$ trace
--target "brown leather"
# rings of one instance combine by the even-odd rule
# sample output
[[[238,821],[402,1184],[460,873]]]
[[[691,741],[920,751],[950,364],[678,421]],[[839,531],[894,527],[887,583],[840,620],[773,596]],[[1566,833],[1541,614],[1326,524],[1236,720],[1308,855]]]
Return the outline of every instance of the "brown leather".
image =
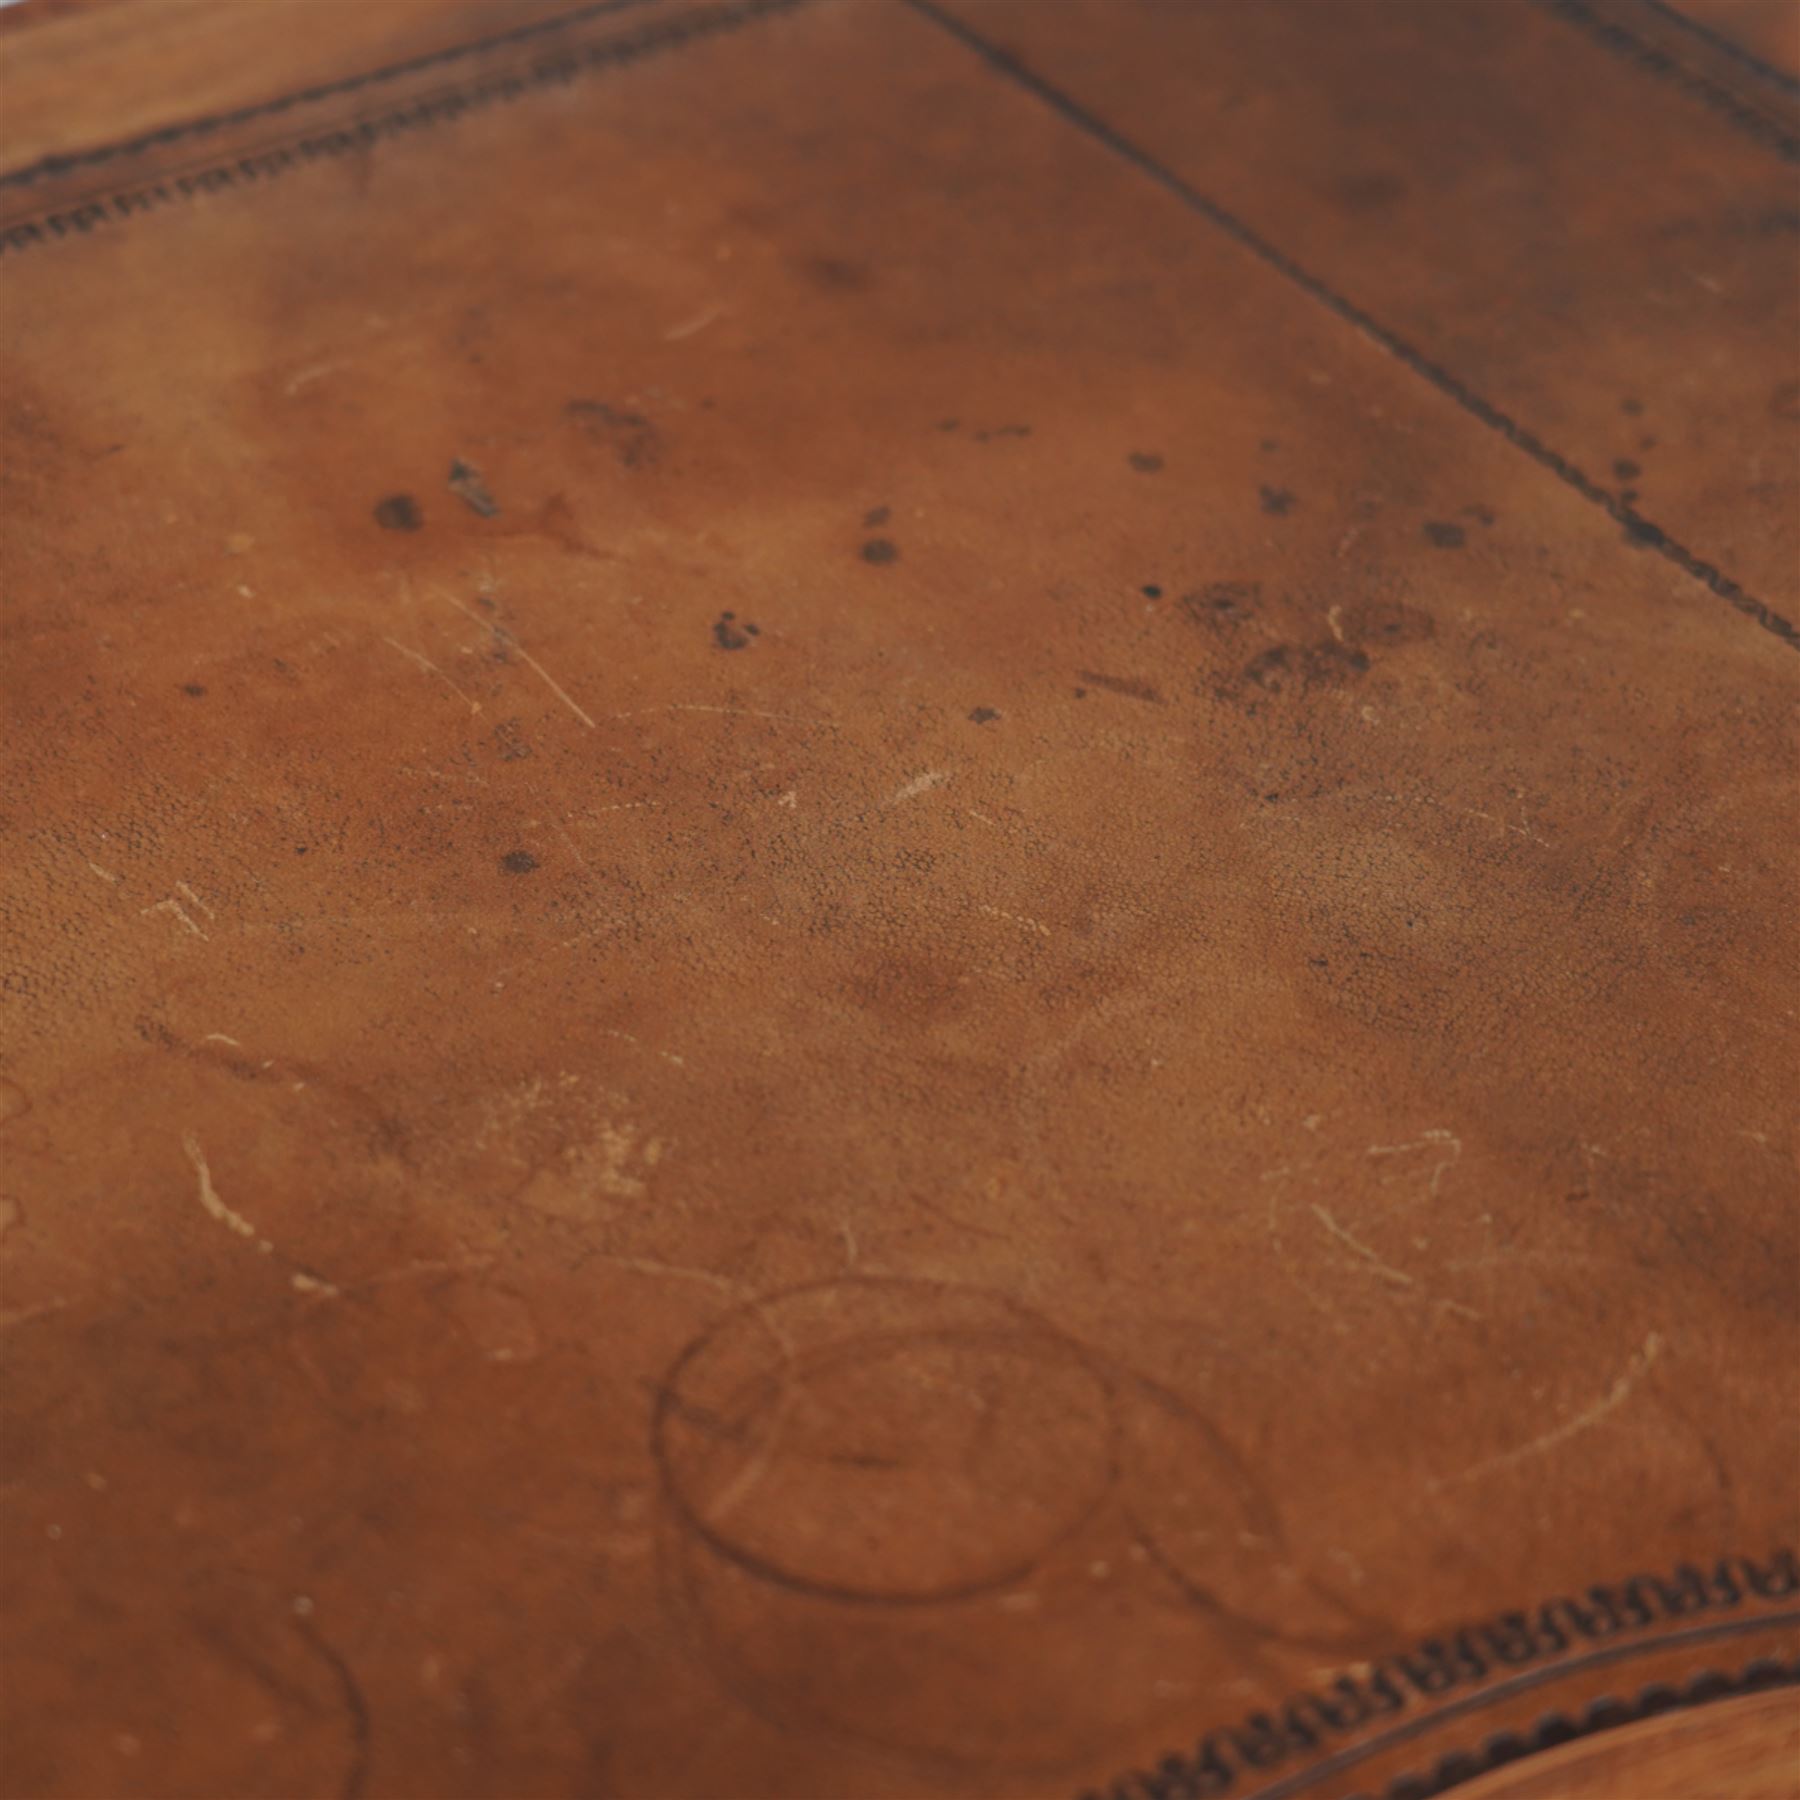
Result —
[[[5,1787],[10,1795],[1329,1796],[1459,1780],[1517,1752],[1790,1678],[1800,1641],[1795,1482],[1795,406],[1792,102],[1765,45],[1741,63],[1647,8],[1278,0],[1250,6],[666,0],[469,48],[428,26],[368,81],[370,37],[318,10],[315,99],[267,110],[292,21],[231,22],[243,51],[209,121],[105,156],[108,76],[6,161],[65,160],[1,185],[6,744],[4,799]],[[107,69],[106,8],[54,16]],[[0,39],[8,85],[32,78],[32,30]]]

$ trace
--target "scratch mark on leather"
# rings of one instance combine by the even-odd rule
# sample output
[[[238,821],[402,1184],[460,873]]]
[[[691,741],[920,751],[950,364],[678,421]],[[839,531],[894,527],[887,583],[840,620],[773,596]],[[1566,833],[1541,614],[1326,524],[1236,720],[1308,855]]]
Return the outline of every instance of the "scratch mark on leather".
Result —
[[[1600,1400],[1529,1442],[1474,1464],[1458,1474],[1431,1482],[1434,1491],[1469,1481],[1545,1454],[1604,1419],[1625,1402],[1660,1354],[1664,1340],[1653,1330]]]
[[[197,1174],[199,1202],[208,1215],[237,1235],[251,1241],[262,1254],[272,1254],[273,1246],[248,1219],[224,1202],[215,1188],[208,1163],[198,1139],[191,1130],[182,1134],[183,1148]]]
[[[383,641],[406,657],[424,672],[437,677],[447,685],[469,708],[472,715],[481,712],[480,703],[469,697],[451,678],[420,652],[409,648],[391,637],[384,637]]]
[[[1461,1158],[1462,1141],[1447,1129],[1435,1128],[1424,1131],[1420,1138],[1410,1142],[1393,1145],[1370,1145],[1366,1153],[1369,1157],[1382,1157],[1395,1156],[1432,1147],[1450,1146],[1450,1153],[1433,1166],[1429,1182],[1429,1194],[1433,1199],[1439,1196],[1443,1173]]]
[[[1329,1233],[1341,1242],[1360,1258],[1376,1273],[1391,1283],[1409,1288],[1416,1288],[1417,1284],[1413,1277],[1387,1263],[1369,1246],[1356,1237],[1340,1224],[1325,1207],[1313,1202],[1311,1209]]]
[[[590,730],[597,729],[595,720],[578,704],[539,661],[531,655],[511,632],[482,618],[445,590],[438,588],[440,595],[466,617],[488,632],[510,652],[515,654],[539,676],[561,702]]]
[[[161,912],[170,912],[193,935],[206,940],[208,934],[185,912],[180,903],[172,898],[167,898],[141,910],[140,916],[148,916]]]
[[[197,1174],[199,1202],[206,1213],[232,1233],[250,1242],[258,1252],[266,1256],[275,1255],[275,1247],[246,1217],[227,1204],[218,1193],[212,1179],[209,1164],[196,1135],[191,1131],[183,1131],[182,1146]],[[337,1298],[340,1290],[329,1281],[296,1267],[290,1271],[289,1282],[296,1292]]]

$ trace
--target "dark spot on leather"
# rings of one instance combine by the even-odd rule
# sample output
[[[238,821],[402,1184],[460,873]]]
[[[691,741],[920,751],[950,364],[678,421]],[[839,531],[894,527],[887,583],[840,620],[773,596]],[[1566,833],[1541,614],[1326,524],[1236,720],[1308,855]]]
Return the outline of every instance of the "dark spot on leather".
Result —
[[[1298,499],[1291,491],[1264,485],[1259,490],[1260,505],[1264,512],[1276,516],[1286,516],[1292,511]]]
[[[1260,608],[1260,583],[1231,581],[1213,583],[1198,591],[1182,595],[1181,605],[1191,618],[1200,623],[1233,626],[1253,617]]]
[[[523,875],[533,872],[540,866],[537,858],[531,853],[523,849],[514,849],[500,858],[500,866],[504,872],[514,875]]]
[[[980,726],[997,720],[1002,716],[997,710],[986,706],[977,706],[967,715],[970,721]]]
[[[1347,638],[1352,643],[1386,647],[1422,641],[1435,635],[1435,618],[1423,610],[1400,602],[1376,600],[1362,603],[1346,610],[1341,622]]]
[[[1158,705],[1165,703],[1159,691],[1148,682],[1136,678],[1111,676],[1100,672],[1081,670],[1079,674],[1084,682],[1120,696]]]
[[[1130,466],[1134,471],[1146,474],[1160,472],[1165,466],[1164,457],[1158,453],[1138,452],[1130,452],[1127,459]]]
[[[206,687],[202,684],[194,682],[188,682],[181,685],[181,692],[191,697],[203,697],[207,692]]]
[[[607,402],[575,398],[566,404],[565,413],[585,434],[611,447],[623,466],[634,469],[648,465],[657,459],[661,446],[660,435],[655,425],[644,414],[615,407]]]
[[[1497,516],[1493,509],[1481,503],[1472,503],[1462,509],[1462,515],[1484,526],[1491,526],[1496,522]]]
[[[521,722],[516,719],[509,719],[496,724],[491,734],[501,759],[507,761],[528,759],[532,753],[530,745],[524,741]]]
[[[865,542],[861,548],[860,555],[864,561],[873,565],[888,565],[898,561],[900,553],[896,545],[890,540],[883,538],[876,538]]]
[[[812,257],[804,260],[801,266],[805,272],[818,286],[830,290],[851,292],[864,291],[872,285],[873,276],[866,266],[852,260],[833,257]]]
[[[1370,660],[1366,652],[1356,646],[1329,640],[1313,646],[1277,645],[1260,653],[1243,668],[1244,681],[1272,695],[1294,690],[1344,685],[1369,669]]]
[[[741,650],[750,646],[751,640],[759,634],[759,628],[753,623],[746,621],[741,626],[737,623],[733,611],[724,611],[713,625],[712,632],[715,642],[720,648],[730,651]]]
[[[466,503],[480,517],[491,517],[499,515],[500,507],[486,486],[478,469],[457,457],[451,463],[447,480],[448,488]]]
[[[1466,535],[1462,526],[1442,521],[1426,521],[1421,530],[1427,542],[1440,549],[1459,549],[1466,543]]]
[[[1145,584],[1140,591],[1144,597],[1154,600],[1161,598],[1163,590],[1158,584]]]
[[[1631,481],[1641,474],[1641,469],[1639,463],[1627,458],[1615,459],[1612,466],[1614,475],[1621,481]]]
[[[873,529],[878,528],[888,523],[891,517],[891,508],[885,505],[868,510],[863,517],[863,524],[865,528]]]
[[[1336,192],[1343,204],[1353,210],[1372,210],[1389,205],[1406,194],[1407,188],[1404,179],[1390,171],[1370,171],[1347,177],[1337,183]]]
[[[423,527],[423,514],[417,502],[411,495],[402,493],[388,496],[379,501],[373,509],[373,515],[377,523],[385,529],[397,531],[417,531]]]

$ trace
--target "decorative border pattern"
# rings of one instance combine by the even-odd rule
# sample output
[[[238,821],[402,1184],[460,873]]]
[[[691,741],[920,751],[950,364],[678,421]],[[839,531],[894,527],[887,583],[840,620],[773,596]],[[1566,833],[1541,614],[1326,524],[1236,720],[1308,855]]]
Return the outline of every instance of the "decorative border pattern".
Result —
[[[587,4],[495,34],[226,111],[179,121],[125,140],[72,151],[50,153],[32,163],[0,173],[0,190],[30,185],[83,167],[96,166],[291,110],[374,87],[584,23],[600,17],[655,4],[657,0],[592,0]]]
[[[1299,1758],[1317,1756],[1335,1739],[1411,1712],[1413,1717],[1355,1748],[1355,1759],[1375,1753],[1398,1733],[1430,1728],[1434,1715],[1414,1710],[1492,1682],[1497,1692],[1508,1676],[1540,1664],[1539,1679],[1579,1666],[1584,1645],[1605,1645],[1615,1657],[1653,1650],[1670,1639],[1621,1644],[1654,1626],[1735,1610],[1747,1600],[1774,1603],[1800,1594],[1800,1561],[1792,1549],[1779,1549],[1761,1564],[1744,1555],[1724,1556],[1710,1572],[1685,1562],[1669,1576],[1634,1575],[1620,1583],[1591,1586],[1584,1596],[1550,1598],[1531,1613],[1512,1611],[1379,1661],[1360,1674],[1341,1674],[1326,1691],[1305,1690],[1273,1712],[1255,1711],[1238,1725],[1211,1732],[1190,1752],[1167,1755],[1150,1771],[1131,1771],[1104,1788],[1085,1791],[1079,1800],[1208,1800],[1231,1793],[1243,1780],[1268,1776]],[[1317,1763],[1268,1789],[1264,1800],[1273,1800],[1327,1772]],[[1755,1619],[1675,1634],[1678,1638],[1711,1637],[1764,1623]],[[1467,1694],[1458,1709],[1484,1704],[1479,1691]],[[1418,1789],[1421,1796],[1440,1792],[1450,1781]],[[1480,1771],[1474,1762],[1457,1781]]]
[[[1604,48],[1684,91],[1748,137],[1791,164],[1800,164],[1800,138],[1778,125],[1722,85],[1684,66],[1677,58],[1600,13],[1586,0],[1541,0],[1552,13],[1590,36]]]
[[[762,18],[807,4],[810,0],[729,0],[651,23],[633,32],[544,54],[535,61],[428,94],[386,111],[317,129],[215,161],[109,191],[33,216],[0,222],[0,259],[210,194],[241,187],[260,185],[309,164],[354,153],[382,140],[449,123],[490,106],[510,102],[605,66],[614,66],[744,27]],[[185,127],[174,127],[148,138],[12,173],[10,180],[21,184],[83,165],[156,148],[165,143],[352,90],[527,34],[533,27],[449,52]],[[546,30],[620,9],[617,0],[539,24]]]
[[[1426,1773],[1410,1773],[1394,1778],[1385,1789],[1384,1800],[1432,1800],[1454,1787],[1537,1752],[1596,1735],[1668,1712],[1800,1683],[1800,1661],[1758,1657],[1733,1676],[1710,1670],[1695,1676],[1680,1689],[1662,1683],[1646,1686],[1628,1700],[1606,1695],[1593,1701],[1574,1718],[1564,1713],[1548,1713],[1527,1731],[1493,1733],[1477,1750],[1447,1753]],[[1373,1800],[1364,1793],[1353,1800]]]

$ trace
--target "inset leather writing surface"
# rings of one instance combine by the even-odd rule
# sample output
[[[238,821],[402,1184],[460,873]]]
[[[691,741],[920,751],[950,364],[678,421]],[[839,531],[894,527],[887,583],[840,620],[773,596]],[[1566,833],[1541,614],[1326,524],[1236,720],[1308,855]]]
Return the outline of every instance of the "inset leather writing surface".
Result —
[[[20,246],[0,259],[6,393],[5,1155],[10,1459],[7,1726],[16,1792],[995,1796],[1108,1792],[1173,1753],[1195,1791],[1369,1793],[1486,1739],[1668,1688],[1690,1703],[1779,1680],[1794,1654],[1793,1188],[1793,649],[1297,282],[914,8],[681,9],[581,26],[568,60],[466,109]],[[1791,579],[1757,597],[1791,619]]]

